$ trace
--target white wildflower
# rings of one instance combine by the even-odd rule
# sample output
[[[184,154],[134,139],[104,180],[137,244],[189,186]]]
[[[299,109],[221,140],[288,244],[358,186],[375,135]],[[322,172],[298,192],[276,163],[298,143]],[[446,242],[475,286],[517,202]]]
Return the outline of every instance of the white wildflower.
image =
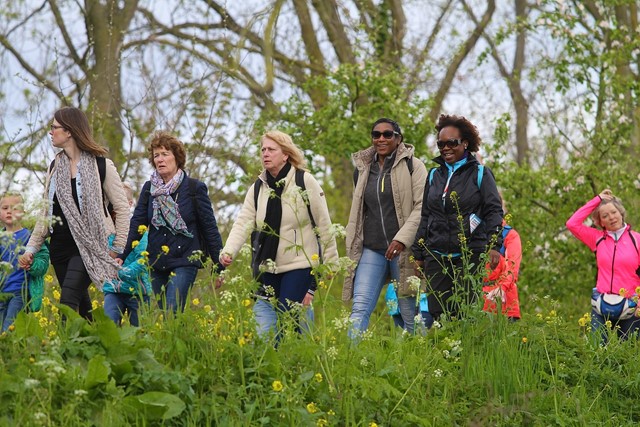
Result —
[[[435,369],[433,373],[434,377],[438,378],[442,377],[443,373],[444,372],[440,369]]]
[[[421,282],[420,278],[414,275],[407,278],[407,282],[411,291],[417,292],[420,288],[421,284]]]

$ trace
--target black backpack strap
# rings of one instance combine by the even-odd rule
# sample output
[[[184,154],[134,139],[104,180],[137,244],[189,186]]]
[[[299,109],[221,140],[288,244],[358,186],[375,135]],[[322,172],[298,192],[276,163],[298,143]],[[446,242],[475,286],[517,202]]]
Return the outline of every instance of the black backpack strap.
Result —
[[[113,211],[113,206],[110,201],[107,206],[104,206],[104,192],[103,188],[106,177],[106,161],[105,157],[100,156],[96,156],[96,161],[98,169],[101,186],[101,198],[103,206],[105,216],[108,216],[108,212]]]
[[[413,156],[410,156],[405,158],[406,164],[409,172],[411,176],[413,175],[414,167],[413,160]]]
[[[314,229],[314,234],[316,234],[316,238],[318,245],[318,253],[321,262],[323,262],[322,249],[320,240],[319,236],[315,232],[317,225],[314,218],[312,213],[310,200],[306,196],[304,199],[306,205],[312,228]],[[304,180],[305,171],[300,169],[296,169],[295,176],[295,182],[298,187],[304,192],[306,190],[306,186]]]
[[[254,184],[254,207],[257,213],[257,209],[258,199],[261,187],[262,181],[260,178],[257,178]]]

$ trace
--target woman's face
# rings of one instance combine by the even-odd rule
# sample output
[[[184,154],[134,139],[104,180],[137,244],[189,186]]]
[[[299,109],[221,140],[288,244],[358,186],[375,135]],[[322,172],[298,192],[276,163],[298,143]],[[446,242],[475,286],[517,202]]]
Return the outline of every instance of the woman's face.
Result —
[[[158,147],[153,150],[153,157],[154,165],[158,173],[165,182],[169,181],[178,171],[177,163],[174,155],[172,151],[168,148],[162,147]]]
[[[467,145],[467,143],[461,140],[461,136],[460,131],[455,127],[449,126],[442,129],[441,130],[438,137],[438,148],[441,154],[442,159],[448,164],[453,164],[460,160],[465,156],[465,152]]]
[[[261,144],[261,158],[263,166],[272,176],[276,177],[282,168],[288,160],[288,155],[285,154],[279,144],[268,138],[264,138]]]
[[[61,148],[63,149],[69,146],[69,144],[75,144],[75,141],[71,137],[70,132],[60,125],[60,124],[55,118],[50,126],[50,130],[49,134],[51,138],[52,144],[56,148]]]
[[[394,130],[391,124],[382,122],[376,125],[372,131],[372,144],[379,156],[384,159],[395,151],[401,140],[400,136]]]
[[[618,230],[623,227],[624,222],[622,216],[620,212],[613,203],[607,203],[600,206],[599,211],[601,226],[608,231],[614,231]]]

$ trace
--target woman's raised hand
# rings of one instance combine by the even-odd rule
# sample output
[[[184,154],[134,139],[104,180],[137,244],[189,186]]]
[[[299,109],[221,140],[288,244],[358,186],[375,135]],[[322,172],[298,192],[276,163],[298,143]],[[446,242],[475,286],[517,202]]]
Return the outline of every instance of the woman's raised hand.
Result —
[[[599,195],[599,197],[603,200],[608,200],[606,201],[613,199],[614,196],[611,190],[609,189],[604,189]]]

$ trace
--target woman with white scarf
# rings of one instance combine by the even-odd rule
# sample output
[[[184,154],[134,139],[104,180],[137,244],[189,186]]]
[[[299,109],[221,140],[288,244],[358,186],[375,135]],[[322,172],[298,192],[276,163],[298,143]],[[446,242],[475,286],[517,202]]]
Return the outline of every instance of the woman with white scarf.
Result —
[[[92,305],[88,290],[91,281],[100,289],[105,281],[117,278],[118,264],[115,259],[124,249],[129,224],[127,219],[129,208],[119,174],[112,161],[104,158],[108,151],[94,141],[88,119],[81,110],[71,107],[65,107],[55,112],[49,135],[55,148],[61,149],[50,166],[46,181],[44,197],[47,203],[27,245],[25,253],[20,259],[21,266],[30,266],[33,261],[33,254],[39,250],[47,236],[51,235],[50,246],[51,261],[61,288],[60,302],[74,309],[83,317],[90,320]],[[116,215],[115,225],[106,207],[110,202]],[[115,238],[112,246],[108,246],[108,236],[115,232]],[[101,178],[101,168],[105,177]]]

